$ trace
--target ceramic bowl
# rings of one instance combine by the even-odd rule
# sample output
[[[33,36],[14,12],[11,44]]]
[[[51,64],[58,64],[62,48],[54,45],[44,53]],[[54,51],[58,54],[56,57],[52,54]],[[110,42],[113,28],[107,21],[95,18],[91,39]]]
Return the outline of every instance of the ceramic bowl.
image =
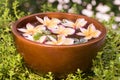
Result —
[[[90,69],[92,64],[92,58],[93,60],[102,46],[104,42],[106,34],[106,30],[104,26],[96,20],[82,15],[73,14],[67,13],[53,12],[49,12],[47,13],[40,13],[34,14],[27,16],[23,17],[14,23],[12,27],[12,31],[14,38],[16,46],[17,49],[19,53],[23,56],[24,60],[28,67],[32,68],[32,69],[43,73],[52,72],[56,74],[61,74],[66,73],[75,72],[78,68],[82,70],[82,71],[86,71]],[[36,23],[37,21],[35,17],[36,16],[43,18],[44,16],[48,16],[50,18],[54,17],[60,19],[68,19],[74,21],[78,18],[84,18],[89,23],[93,23],[96,27],[96,28],[102,32],[100,36],[99,37],[89,41],[85,43],[72,45],[48,45],[35,42],[25,39],[20,33],[17,29],[18,28],[24,27],[28,22],[31,23]]]

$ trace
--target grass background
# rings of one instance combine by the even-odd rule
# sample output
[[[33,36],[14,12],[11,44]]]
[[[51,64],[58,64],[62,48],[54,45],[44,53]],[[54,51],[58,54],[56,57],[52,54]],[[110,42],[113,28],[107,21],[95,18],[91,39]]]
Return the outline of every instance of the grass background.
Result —
[[[16,50],[14,43],[14,42],[11,31],[11,26],[15,21],[23,16],[29,15],[30,13],[23,11],[19,8],[21,4],[21,2],[20,0],[12,1],[14,2],[9,2],[9,0],[1,0],[0,3],[0,41],[0,80],[55,80],[54,76],[55,75],[50,72],[47,73],[49,74],[36,74],[31,70],[26,67],[22,58]],[[113,30],[112,28],[112,24],[116,22],[114,22],[114,17],[110,19],[112,20],[106,21],[102,21],[103,25],[107,28],[107,34],[105,44],[101,51],[99,52],[98,53],[95,60],[93,60],[93,67],[92,67],[90,72],[88,73],[83,73],[78,69],[75,74],[69,74],[66,79],[60,79],[63,80],[120,80],[120,28],[118,27],[117,29]],[[47,8],[44,7],[43,12],[47,9]],[[51,9],[50,11],[51,11],[55,10],[52,8],[48,8]]]

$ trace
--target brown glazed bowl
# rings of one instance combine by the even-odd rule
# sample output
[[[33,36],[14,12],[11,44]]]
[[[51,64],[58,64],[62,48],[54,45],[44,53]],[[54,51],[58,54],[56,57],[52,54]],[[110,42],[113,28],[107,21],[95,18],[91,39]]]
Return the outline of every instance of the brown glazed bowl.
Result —
[[[79,68],[80,69],[83,71],[86,71],[90,69],[92,64],[92,59],[94,59],[97,53],[100,49],[104,42],[106,34],[106,30],[104,26],[100,23],[94,19],[85,16],[73,14],[67,13],[53,12],[49,12],[47,13],[39,13],[27,16],[24,17],[15,22],[12,27],[12,33],[13,33],[16,46],[17,49],[19,53],[23,56],[24,60],[28,67],[29,67],[36,71],[44,73],[51,72],[55,73],[56,74],[60,74],[74,72]],[[87,23],[93,23],[96,27],[96,28],[102,32],[100,36],[97,38],[89,41],[85,43],[80,44],[68,45],[50,45],[42,44],[28,40],[21,36],[21,35],[17,29],[17,28],[24,27],[29,21],[29,23],[33,23],[37,22],[37,21],[35,17],[36,16],[43,18],[44,16],[48,16],[50,18],[54,17],[60,19],[68,19],[74,21],[78,18],[83,18],[89,22]]]

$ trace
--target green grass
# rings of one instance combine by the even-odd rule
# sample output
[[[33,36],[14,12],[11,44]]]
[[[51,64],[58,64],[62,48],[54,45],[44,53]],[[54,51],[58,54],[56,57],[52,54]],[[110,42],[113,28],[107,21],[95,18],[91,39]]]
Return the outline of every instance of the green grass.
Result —
[[[0,5],[0,42],[0,80],[55,80],[54,76],[55,75],[50,72],[49,73],[44,75],[42,74],[37,74],[26,67],[22,58],[16,50],[14,43],[14,42],[11,31],[11,26],[13,22],[23,16],[28,15],[23,12],[18,10],[18,8],[19,2],[17,1],[13,2],[12,6],[12,10],[11,8],[9,8],[8,0],[1,0]],[[120,80],[120,28],[116,29],[118,30],[113,30],[111,27],[112,23],[114,23],[114,21],[112,19],[108,22],[103,22],[104,26],[106,26],[107,30],[107,32],[106,41],[104,46],[100,52],[98,52],[98,54],[93,62],[93,66],[90,73],[83,73],[78,69],[75,74],[69,74],[66,79],[61,79],[64,80],[101,80]]]

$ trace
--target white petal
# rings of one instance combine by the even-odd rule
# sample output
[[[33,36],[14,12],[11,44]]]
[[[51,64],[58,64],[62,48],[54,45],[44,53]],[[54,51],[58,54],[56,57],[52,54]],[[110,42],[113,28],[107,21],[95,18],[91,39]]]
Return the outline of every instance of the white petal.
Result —
[[[83,36],[84,36],[84,34],[80,32],[79,32],[77,33],[76,34],[76,35]]]
[[[54,43],[50,41],[48,41],[44,43],[47,44],[54,45]]]
[[[31,36],[30,34],[22,34],[24,37]]]
[[[83,32],[83,33],[87,31],[85,28],[80,28],[81,32]]]
[[[57,24],[61,22],[62,21],[56,18],[52,18],[52,21],[55,21]]]
[[[45,23],[47,21],[51,21],[50,20],[46,15],[44,18]]]
[[[64,0],[65,3],[69,3],[71,1],[69,0]]]
[[[70,38],[66,38],[63,44],[66,45],[70,45],[74,44],[74,39]]]
[[[52,31],[54,29],[58,28],[58,26],[56,25],[51,25],[47,28]]]
[[[106,12],[110,11],[110,7],[106,5],[104,5],[100,3],[96,8],[96,10],[102,13],[106,13]]]
[[[95,14],[94,13],[92,10],[84,9],[80,12],[82,12],[82,14],[87,15],[85,16],[91,17]]]
[[[66,28],[65,31],[65,33],[71,35],[75,33],[75,29],[70,28]]]
[[[63,5],[59,3],[57,6],[57,8],[59,11],[63,9]]]
[[[62,45],[63,43],[64,42],[60,42],[55,45]]]
[[[24,32],[28,31],[26,29],[22,28],[18,28],[18,31]]]
[[[102,31],[96,30],[96,35],[93,36],[93,38],[96,38],[100,36],[101,32]]]
[[[94,25],[92,24],[91,23],[88,27],[88,29],[92,30],[93,31],[97,30],[96,29]]]
[[[46,30],[46,27],[43,25],[37,25],[36,27],[40,28],[38,29],[44,31]]]
[[[41,43],[42,43],[46,40],[47,36],[41,36],[39,40],[37,41]]]
[[[49,3],[54,3],[56,1],[54,0],[48,0]]]
[[[56,33],[56,35],[59,31],[59,29],[51,29],[52,34],[53,33]]]
[[[65,24],[64,22],[63,24],[64,26],[73,27],[75,26],[73,26],[74,24],[75,23],[69,20],[64,19]]]
[[[75,23],[76,29],[80,29],[78,28],[85,26],[87,22],[87,21],[84,20],[86,19],[80,18],[78,19],[77,19]]]
[[[109,21],[111,17],[110,15],[103,13],[97,12],[96,14],[96,18],[97,18],[101,21],[106,20],[104,21]]]
[[[116,5],[120,5],[120,0],[114,0],[114,2],[112,2]]]
[[[84,20],[86,19],[80,18],[82,19],[77,19],[76,23],[77,22],[78,22],[82,25],[80,26],[86,26],[84,25],[88,22]]]
[[[35,28],[34,27],[32,24],[28,23],[27,22],[26,27],[28,30]]]
[[[51,41],[56,42],[57,42],[56,39],[51,36],[48,35],[48,37]]]
[[[36,19],[41,23],[43,23],[43,19],[40,18],[36,16]]]
[[[59,40],[64,41],[66,37],[63,35],[57,35],[58,39]]]

